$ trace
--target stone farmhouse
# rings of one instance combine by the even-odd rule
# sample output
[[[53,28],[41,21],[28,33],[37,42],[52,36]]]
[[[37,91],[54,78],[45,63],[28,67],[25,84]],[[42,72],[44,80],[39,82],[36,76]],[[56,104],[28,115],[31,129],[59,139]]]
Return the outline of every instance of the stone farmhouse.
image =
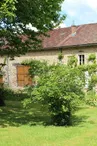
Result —
[[[93,24],[88,24],[76,26],[74,25],[70,27],[61,28],[55,29],[49,32],[49,37],[43,37],[43,41],[42,43],[43,49],[41,50],[33,51],[23,56],[19,57],[15,57],[15,59],[13,60],[9,60],[11,59],[7,58],[7,63],[4,69],[5,74],[3,78],[3,82],[8,85],[12,88],[19,88],[24,86],[28,84],[32,84],[32,82],[30,78],[29,79],[28,71],[29,67],[21,65],[21,62],[28,59],[45,60],[49,63],[57,63],[58,61],[58,55],[61,51],[64,56],[63,60],[62,60],[64,64],[66,64],[68,60],[68,57],[74,55],[77,57],[79,65],[88,63],[88,58],[89,54],[94,53],[95,53],[97,57],[97,23]],[[0,57],[0,63],[4,62],[3,61],[3,58]]]

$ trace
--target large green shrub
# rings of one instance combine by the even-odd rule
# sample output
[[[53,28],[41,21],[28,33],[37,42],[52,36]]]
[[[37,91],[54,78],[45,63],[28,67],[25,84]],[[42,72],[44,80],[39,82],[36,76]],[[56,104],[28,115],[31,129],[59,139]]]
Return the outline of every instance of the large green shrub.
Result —
[[[83,88],[83,83],[81,79],[82,75],[82,73],[76,68],[71,68],[64,65],[56,65],[49,67],[49,69],[47,72],[40,75],[38,80],[37,85],[35,85],[31,90],[31,86],[29,92],[31,92],[31,97],[35,102],[35,100],[39,100],[48,105],[49,109],[50,113],[51,111],[51,116],[53,124],[58,125],[71,125],[72,123],[72,115],[78,105],[83,98],[84,97]]]

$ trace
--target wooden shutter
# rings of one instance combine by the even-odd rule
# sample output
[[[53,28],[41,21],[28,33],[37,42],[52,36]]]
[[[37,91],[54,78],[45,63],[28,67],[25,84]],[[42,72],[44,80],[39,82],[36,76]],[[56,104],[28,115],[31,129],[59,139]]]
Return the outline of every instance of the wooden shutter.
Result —
[[[30,67],[28,66],[24,66],[24,71],[27,76],[29,73],[29,71]]]
[[[18,86],[21,86],[22,87],[26,85],[32,85],[32,80],[30,76],[29,75],[29,68],[31,67],[22,65],[21,66],[17,66],[17,80]]]
[[[3,76],[1,76],[0,79],[0,84],[3,84]]]
[[[19,76],[21,73],[21,75],[24,74],[24,66],[17,66],[17,71]]]

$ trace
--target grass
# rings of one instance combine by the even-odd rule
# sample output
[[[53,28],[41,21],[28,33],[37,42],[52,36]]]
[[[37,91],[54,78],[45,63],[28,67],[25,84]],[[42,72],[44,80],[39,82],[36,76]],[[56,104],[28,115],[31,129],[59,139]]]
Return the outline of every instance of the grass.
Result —
[[[20,102],[12,101],[8,101],[6,102],[7,106],[5,107],[0,108],[0,146],[97,146],[97,109],[96,107],[86,106],[82,107],[79,111],[77,111],[75,115],[78,116],[74,118],[74,125],[70,127],[61,127],[49,126],[45,126],[45,124],[50,118],[46,107],[40,106],[38,105],[40,104],[32,104],[30,108],[24,109],[23,109],[21,104]]]

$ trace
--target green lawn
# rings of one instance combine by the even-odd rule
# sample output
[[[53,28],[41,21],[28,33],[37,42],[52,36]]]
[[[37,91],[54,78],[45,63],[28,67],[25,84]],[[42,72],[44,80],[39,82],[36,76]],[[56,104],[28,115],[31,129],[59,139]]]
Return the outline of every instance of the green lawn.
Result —
[[[45,123],[50,120],[46,107],[40,106],[38,104],[34,104],[28,109],[23,109],[21,103],[16,101],[10,102],[12,101],[7,101],[7,106],[2,108],[0,108],[0,146],[97,146],[97,108],[95,107],[90,107],[88,106],[84,107],[78,111],[77,110],[76,116],[77,116],[74,120],[74,125],[70,127],[64,127],[46,126]]]

